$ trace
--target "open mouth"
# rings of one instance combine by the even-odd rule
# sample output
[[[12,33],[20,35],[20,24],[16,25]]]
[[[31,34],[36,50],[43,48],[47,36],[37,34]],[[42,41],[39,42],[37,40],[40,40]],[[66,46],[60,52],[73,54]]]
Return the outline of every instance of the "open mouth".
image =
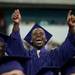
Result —
[[[41,39],[37,39],[36,42],[37,43],[39,44],[43,42],[42,41]]]

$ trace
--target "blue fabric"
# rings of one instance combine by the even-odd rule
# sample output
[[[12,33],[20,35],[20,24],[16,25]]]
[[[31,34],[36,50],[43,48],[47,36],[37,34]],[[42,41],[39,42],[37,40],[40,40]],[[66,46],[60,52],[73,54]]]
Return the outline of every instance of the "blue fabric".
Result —
[[[21,40],[20,39],[21,39],[20,36],[19,31],[17,32],[12,33],[12,35],[10,35],[10,38],[14,38],[15,40],[11,39],[10,39],[6,41],[7,45],[7,47],[6,52],[9,54],[7,55],[12,55],[19,56],[21,53],[22,55],[21,56],[27,56],[27,50],[25,50],[25,47],[24,49],[23,44]],[[20,42],[17,41],[19,40]],[[19,39],[17,40],[15,39]],[[21,52],[21,50],[22,50],[22,51]],[[16,52],[17,52],[17,53],[16,54]]]
[[[24,48],[23,43],[20,36],[19,31],[15,32],[13,32],[10,36],[10,37],[15,39],[16,40],[10,39],[12,40],[8,40],[6,41],[7,45],[6,51],[9,56],[15,56],[28,57],[29,59],[28,51]],[[25,70],[24,71],[26,74],[27,70],[27,63],[26,63],[24,64],[23,65]]]
[[[1,65],[0,66],[0,74],[8,72],[15,70],[19,70],[23,71],[23,69],[21,65],[16,61],[13,61],[5,63]]]
[[[19,39],[18,37],[20,37],[20,36],[18,32],[14,32],[14,33],[12,33],[13,36],[10,35],[10,37],[4,34],[0,33],[0,37],[1,39],[0,40],[5,43],[6,46],[6,50],[9,55],[13,55],[14,54],[15,56],[19,56],[21,52],[22,56],[25,56],[26,54],[25,53],[26,51],[22,52],[24,49],[22,42],[18,42],[19,41],[14,38],[15,37]],[[16,34],[17,33],[17,36],[15,36]],[[15,53],[18,52],[18,54]],[[18,50],[20,50],[19,52]],[[12,50],[13,52],[11,52]],[[17,36],[19,36],[17,37]],[[14,36],[14,37],[13,36]],[[22,51],[21,50],[22,50]]]
[[[4,39],[0,37],[0,42],[4,42]]]
[[[68,67],[65,73],[65,75],[72,75],[70,74],[75,73],[75,66],[72,66]]]
[[[30,58],[27,56],[26,50],[24,48],[22,43],[22,41],[21,42],[18,42],[18,40],[15,39],[13,36],[15,36],[17,38],[20,39],[18,38],[20,35],[19,35],[19,32],[14,32],[14,33],[12,33],[12,35],[10,35],[10,37],[4,34],[0,33],[0,36],[4,41],[6,46],[5,52],[7,53],[7,55],[9,55],[9,56],[20,56],[20,54],[22,54],[21,57],[26,57],[27,56],[27,57]],[[25,72],[26,72],[26,63],[24,65],[25,66]],[[15,36],[16,34],[17,33],[17,36]],[[19,36],[17,37],[17,36]],[[19,51],[19,50],[21,50]],[[16,53],[16,52],[18,52]],[[21,51],[22,50],[22,51]],[[28,60],[27,61],[28,61]]]
[[[74,42],[73,44],[71,40],[75,40],[75,38],[72,38],[75,36],[70,34],[72,33],[69,33],[65,41],[59,48],[49,51],[48,51],[44,48],[41,49],[41,57],[39,58],[37,57],[36,50],[34,49],[30,51],[27,52],[27,55],[31,57],[31,61],[29,62],[28,63],[27,73],[28,72],[27,74],[30,75],[36,75],[36,74],[41,68],[49,66],[47,67],[51,66],[58,67],[61,67],[64,63],[64,62],[68,61],[67,60],[75,55],[75,49]],[[17,43],[18,41],[20,44],[19,43],[20,47],[19,45],[20,49],[14,51],[14,48],[9,51],[8,49],[7,52],[9,52],[9,55],[16,55],[23,56],[23,55],[26,56],[26,52],[25,51],[27,50],[23,49],[25,50],[21,49],[21,45],[23,48],[21,38],[19,34],[19,32],[16,32],[15,36],[13,35],[14,33],[14,31],[11,35],[14,37],[15,37],[15,39],[17,39]],[[16,37],[17,37],[19,38],[17,38]],[[15,54],[14,53],[15,51]]]

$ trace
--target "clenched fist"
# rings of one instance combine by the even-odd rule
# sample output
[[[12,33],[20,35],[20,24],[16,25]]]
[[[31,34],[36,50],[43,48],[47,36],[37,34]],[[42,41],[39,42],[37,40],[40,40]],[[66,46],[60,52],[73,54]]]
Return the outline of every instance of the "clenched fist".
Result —
[[[72,10],[70,10],[68,14],[67,21],[67,22],[69,26],[70,27],[74,27],[75,25],[75,15],[71,14],[72,12]]]
[[[12,21],[14,22],[14,24],[20,25],[19,24],[21,20],[21,15],[19,9],[18,9],[14,11],[14,14],[13,12],[11,19],[12,17]]]
[[[69,27],[69,31],[75,34],[75,15],[72,14],[72,10],[71,9],[68,13],[67,19],[67,23]]]

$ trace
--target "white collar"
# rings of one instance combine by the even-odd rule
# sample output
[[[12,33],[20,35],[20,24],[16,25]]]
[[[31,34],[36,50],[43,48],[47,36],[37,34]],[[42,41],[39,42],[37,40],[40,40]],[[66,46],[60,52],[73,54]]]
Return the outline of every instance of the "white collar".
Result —
[[[39,59],[40,56],[40,50],[37,50],[37,55]]]

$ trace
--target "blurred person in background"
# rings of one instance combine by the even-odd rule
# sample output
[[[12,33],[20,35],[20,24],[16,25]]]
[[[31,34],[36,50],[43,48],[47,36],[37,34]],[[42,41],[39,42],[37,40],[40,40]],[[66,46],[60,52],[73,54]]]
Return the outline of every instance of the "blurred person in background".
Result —
[[[52,41],[50,41],[46,44],[45,48],[48,50],[51,50],[56,48],[60,46],[60,44],[56,42]]]
[[[16,61],[10,61],[6,63],[3,62],[2,66],[1,64],[0,67],[0,75],[25,75],[23,71],[23,69],[20,64]],[[2,70],[1,71],[1,69],[2,69]]]
[[[33,46],[31,45],[27,42],[23,40],[23,42],[24,48],[28,50],[32,50]]]
[[[4,56],[5,54],[5,50],[6,48],[4,40],[1,38],[0,39],[0,56]]]
[[[23,62],[26,61],[27,62],[29,58],[30,59],[30,58],[25,56],[26,55],[25,52],[24,53],[25,55],[24,55],[20,52],[22,54],[22,56],[19,56],[19,55],[15,54],[15,51],[18,51],[19,49],[22,50],[22,47],[20,47],[20,44],[16,41],[17,40],[11,37],[11,36],[8,36],[2,33],[0,33],[0,56],[1,58],[0,58],[0,63],[2,62],[2,64],[0,64],[0,75],[2,74],[2,75],[13,75],[14,73],[15,75],[20,75],[20,73],[16,71],[13,71],[13,69],[16,69],[17,68],[17,70],[18,70],[17,66],[16,66],[17,64],[15,64],[14,63],[12,64],[12,62],[8,62],[9,59],[11,61],[13,58],[14,60],[17,59],[17,60],[21,60],[22,61],[22,64],[24,66],[24,71],[26,75],[26,72],[27,72],[27,63]],[[14,53],[13,53],[14,55],[11,54],[12,49],[14,51]],[[22,61],[23,60],[22,57],[24,58],[24,61]],[[5,63],[7,61],[8,63]],[[3,65],[2,67],[1,65]],[[22,75],[24,75],[23,73]],[[24,47],[23,50],[24,50]],[[2,69],[2,68],[4,68]],[[10,54],[9,54],[10,53]],[[18,56],[19,56],[19,57]],[[3,59],[2,59],[3,58]],[[27,60],[26,59],[27,59]],[[4,64],[3,64],[4,63]],[[11,64],[10,63],[11,63]]]
[[[30,58],[26,57],[28,58],[24,57],[12,56],[7,56],[5,53],[6,46],[4,41],[1,37],[0,40],[0,75],[26,75],[25,71],[25,67],[24,69],[25,65]],[[24,68],[23,66],[24,64]],[[1,35],[1,34],[0,33],[0,35]]]
[[[21,57],[15,56],[0,56],[0,75],[26,75],[23,67],[23,64],[27,64],[25,63],[30,59],[28,58]]]
[[[67,22],[69,29],[68,35],[65,41],[60,47],[53,50],[47,51],[44,47],[46,43],[45,43],[47,40],[46,36],[47,37],[45,34],[46,34],[44,30],[38,27],[33,29],[32,32],[30,39],[31,38],[30,42],[31,41],[33,45],[33,49],[30,51],[26,51],[28,50],[23,49],[23,45],[20,35],[19,31],[20,32],[19,24],[20,26],[21,16],[20,12],[17,8],[17,11],[16,9],[12,16],[12,20],[14,25],[13,24],[13,29],[11,34],[10,36],[16,39],[20,46],[19,46],[18,50],[13,50],[13,49],[10,51],[8,50],[6,51],[10,53],[7,55],[15,55],[24,56],[29,56],[31,57],[31,61],[28,63],[27,74],[30,75],[36,75],[39,70],[43,67],[52,66],[57,67],[61,67],[64,63],[65,62],[70,58],[74,56],[75,54],[75,16],[72,14],[70,13],[73,11],[69,11],[67,19]],[[53,75],[49,73],[48,75]],[[14,48],[12,46],[10,47]],[[27,55],[26,54],[27,52]]]
[[[0,8],[0,32],[5,33],[6,33],[7,25],[5,17],[4,10],[3,8]]]

